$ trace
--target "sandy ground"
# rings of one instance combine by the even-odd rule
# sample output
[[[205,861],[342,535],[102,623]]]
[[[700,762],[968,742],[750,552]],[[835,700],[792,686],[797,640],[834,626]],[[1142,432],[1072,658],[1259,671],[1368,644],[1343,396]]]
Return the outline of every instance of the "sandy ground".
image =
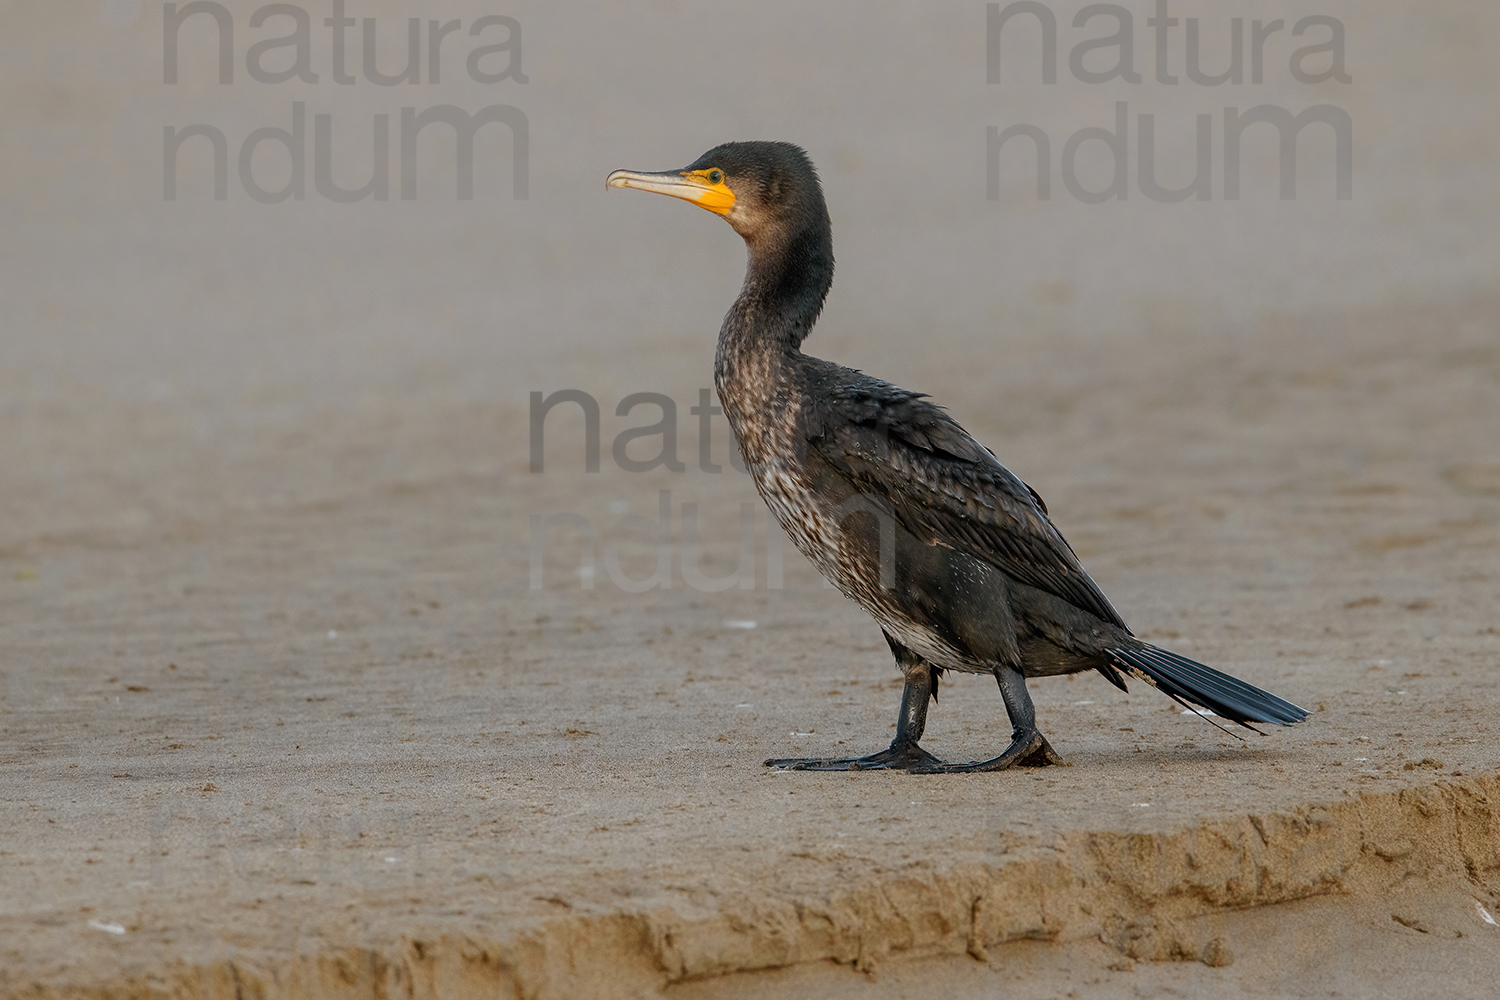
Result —
[[[974,995],[991,995],[1019,969],[1060,996],[1239,988],[1248,995],[1377,995],[1394,965],[1421,996],[1480,996],[1500,949],[1500,881],[1495,601],[1500,509],[1494,301],[1481,298],[1381,316],[1303,317],[1212,354],[1164,341],[1049,361],[1046,343],[952,407],[1044,492],[1084,559],[1140,632],[1316,709],[1306,725],[1239,742],[1146,689],[1123,696],[1093,676],[1034,682],[1041,723],[1073,767],[976,776],[774,774],[758,764],[766,755],[878,748],[888,736],[900,687],[873,626],[790,555],[781,587],[707,593],[683,585],[632,595],[605,581],[587,591],[557,545],[542,589],[530,588],[529,515],[542,510],[647,511],[673,476],[527,471],[526,439],[513,433],[498,472],[465,473],[464,435],[454,435],[451,473],[331,500],[178,525],[162,533],[33,538],[5,553],[5,710],[5,990],[122,985],[188,996],[252,985],[267,995],[320,995],[395,980],[422,996],[514,983],[524,996],[643,995],[684,979],[794,964],[776,977],[670,987],[685,996],[830,989],[916,996],[935,970]],[[997,751],[1006,731],[997,694],[979,678],[946,684],[925,743],[950,758]],[[743,477],[696,475],[712,575],[724,575],[736,556],[733,511],[751,495]],[[1157,967],[1156,959],[1207,957],[1232,966]],[[500,404],[473,424],[521,423]],[[888,976],[814,970],[830,960]],[[642,578],[649,546],[620,563]]]
[[[1349,84],[1289,77],[1290,28],[1272,41],[1263,85],[1155,85],[1148,30],[1137,23],[1140,84],[1061,81],[1044,87],[1026,35],[1006,36],[1004,85],[985,84],[984,4],[517,4],[528,83],[475,84],[464,72],[469,35],[453,34],[441,84],[334,83],[320,5],[309,4],[319,83],[257,84],[243,70],[257,4],[233,0],[237,77],[219,85],[210,17],[183,29],[179,84],[164,85],[160,5],[12,4],[0,50],[0,997],[345,997],[1492,996],[1500,938],[1500,407],[1500,103],[1491,56],[1500,8],[1489,3],[1236,8],[1246,19],[1334,15],[1347,24]],[[672,202],[601,188],[609,169],[681,165],[720,140],[783,137],[810,147],[829,189],[840,275],[808,350],[931,393],[1047,499],[1058,525],[1137,633],[1315,709],[1305,725],[1239,741],[1145,688],[1123,695],[1096,676],[1033,683],[1041,726],[1072,767],[975,776],[772,773],[766,756],[878,750],[890,738],[900,687],[878,631],[774,537],[716,419],[705,442],[693,408],[710,380],[713,334],[742,274],[743,248],[717,220]],[[1304,135],[1296,200],[1279,200],[1277,157],[1248,139],[1240,201],[1037,201],[1011,161],[998,200],[985,198],[985,128],[1036,122],[1054,139],[1108,123],[1118,100],[1159,117],[1162,181],[1180,185],[1193,158],[1186,122],[1231,106],[1336,104],[1355,123],[1354,198],[1332,198],[1328,136]],[[455,201],[449,147],[424,137],[421,198],[381,202],[251,201],[232,161],[226,201],[213,200],[207,141],[183,161],[177,200],[163,199],[162,127],[213,124],[237,147],[255,128],[289,127],[293,101],[333,120],[339,184],[363,183],[372,114],[510,102],[530,120],[530,195],[512,199],[504,132],[480,135],[475,201]],[[1009,731],[993,684],[945,681],[924,744],[948,759],[995,754]],[[629,472],[613,445],[656,413],[615,407],[638,391],[675,400],[682,471]],[[531,472],[530,393],[583,389],[601,405],[601,470],[585,472],[582,418],[570,403],[547,417],[542,473]],[[349,15],[379,21],[381,67],[398,67],[409,4],[349,0]],[[1171,10],[1226,38],[1221,7],[1180,0]],[[448,0],[422,9],[470,24],[493,5]],[[275,188],[288,168],[263,150],[253,175]],[[622,452],[641,462],[661,443],[646,437]],[[739,566],[753,587],[718,587]]]

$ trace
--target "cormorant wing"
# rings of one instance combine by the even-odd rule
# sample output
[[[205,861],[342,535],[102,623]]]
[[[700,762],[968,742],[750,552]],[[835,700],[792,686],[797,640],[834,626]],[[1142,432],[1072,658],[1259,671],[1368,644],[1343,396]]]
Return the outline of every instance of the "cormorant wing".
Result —
[[[809,400],[807,447],[848,478],[862,493],[889,500],[900,524],[920,540],[959,550],[996,567],[1014,580],[1049,593],[1118,627],[1127,626],[1082,566],[1074,552],[1049,519],[1040,496],[1005,467],[938,406],[917,393],[861,376],[857,384],[825,385]]]

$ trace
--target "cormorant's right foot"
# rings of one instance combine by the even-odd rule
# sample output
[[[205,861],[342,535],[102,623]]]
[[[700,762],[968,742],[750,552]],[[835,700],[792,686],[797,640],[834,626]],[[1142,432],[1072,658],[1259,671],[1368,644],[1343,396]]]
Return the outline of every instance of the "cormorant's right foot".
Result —
[[[1067,766],[1066,761],[1057,754],[1039,731],[1033,729],[1016,734],[1010,747],[1002,754],[989,760],[969,763],[935,763],[931,765],[920,765],[910,769],[911,773],[927,774],[938,773],[971,773],[1003,770],[1018,766],[1037,767],[1052,765]]]
[[[853,758],[769,759],[764,762],[766,766],[786,769],[824,771],[866,770],[886,769],[911,771],[920,768],[943,767],[941,761],[914,742],[906,743],[893,742],[886,750],[866,756]]]

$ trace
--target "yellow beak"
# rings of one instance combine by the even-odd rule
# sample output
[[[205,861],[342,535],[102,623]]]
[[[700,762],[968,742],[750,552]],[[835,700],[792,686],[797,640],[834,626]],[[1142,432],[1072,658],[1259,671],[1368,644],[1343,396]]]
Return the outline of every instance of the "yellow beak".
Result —
[[[658,172],[640,172],[617,170],[608,175],[606,187],[634,188],[682,199],[720,215],[726,215],[736,202],[734,194],[723,181],[721,172],[708,170],[687,172],[674,171]],[[708,179],[711,173],[719,174],[720,180],[715,184]]]

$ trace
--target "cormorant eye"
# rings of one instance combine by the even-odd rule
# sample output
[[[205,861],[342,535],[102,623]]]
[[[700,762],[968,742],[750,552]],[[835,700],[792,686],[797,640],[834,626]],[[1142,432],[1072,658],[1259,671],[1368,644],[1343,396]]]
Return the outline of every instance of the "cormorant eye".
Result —
[[[723,181],[723,172],[717,169],[709,170],[708,177],[709,183],[717,185]]]

